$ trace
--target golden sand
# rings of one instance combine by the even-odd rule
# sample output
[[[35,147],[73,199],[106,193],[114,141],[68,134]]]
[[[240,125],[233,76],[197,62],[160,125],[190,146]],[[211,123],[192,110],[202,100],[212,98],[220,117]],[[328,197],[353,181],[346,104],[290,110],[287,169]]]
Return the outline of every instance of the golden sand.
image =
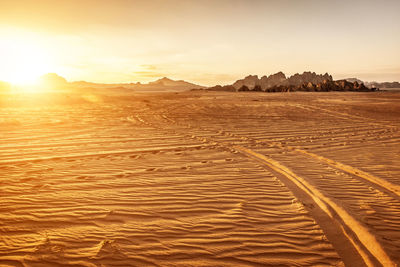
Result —
[[[60,101],[56,104],[30,105],[13,105],[2,102],[0,111],[0,266],[311,266],[394,266],[400,262],[400,93],[240,93],[186,92],[106,98],[97,95],[95,102],[87,99]]]

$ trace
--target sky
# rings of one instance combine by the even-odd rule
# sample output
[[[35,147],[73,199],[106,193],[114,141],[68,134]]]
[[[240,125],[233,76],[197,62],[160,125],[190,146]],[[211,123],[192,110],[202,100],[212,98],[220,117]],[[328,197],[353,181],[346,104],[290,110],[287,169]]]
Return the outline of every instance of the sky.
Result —
[[[281,71],[289,75],[302,71],[328,72],[336,79],[356,77],[366,81],[400,81],[400,0],[394,0],[345,0],[142,0],[0,0],[0,80],[16,83],[30,82],[42,74],[54,72],[71,81],[82,80],[105,83],[130,82],[149,82],[165,76],[174,79],[182,79],[204,85],[227,84],[251,74],[268,75]]]

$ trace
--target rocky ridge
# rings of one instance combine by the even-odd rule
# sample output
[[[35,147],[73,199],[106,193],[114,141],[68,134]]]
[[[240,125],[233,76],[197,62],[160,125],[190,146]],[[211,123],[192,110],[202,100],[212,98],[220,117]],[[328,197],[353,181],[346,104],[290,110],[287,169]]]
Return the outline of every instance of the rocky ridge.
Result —
[[[260,86],[263,91],[273,87],[280,86],[299,86],[305,83],[312,82],[310,83],[317,84],[322,83],[324,80],[329,81],[333,81],[332,76],[327,73],[323,75],[312,72],[303,72],[303,74],[299,74],[297,73],[287,78],[283,72],[279,72],[268,76],[263,76],[259,79],[257,75],[250,75],[242,79],[235,82],[232,86],[238,89],[244,86],[248,87],[249,89],[253,89],[257,86]]]
[[[208,90],[215,91],[248,91],[279,92],[302,91],[374,91],[371,89],[367,88],[364,84],[357,81],[352,82],[345,80],[340,80],[334,81],[331,75],[327,73],[323,74],[317,74],[314,72],[304,72],[301,74],[296,73],[288,78],[282,71],[268,76],[263,76],[259,79],[257,75],[250,75],[237,81],[231,85],[221,86],[220,85],[208,88]]]

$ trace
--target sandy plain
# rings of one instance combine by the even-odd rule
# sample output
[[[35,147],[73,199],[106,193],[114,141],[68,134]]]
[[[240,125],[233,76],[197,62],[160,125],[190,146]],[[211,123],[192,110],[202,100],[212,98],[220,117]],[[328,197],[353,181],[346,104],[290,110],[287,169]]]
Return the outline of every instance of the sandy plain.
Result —
[[[0,266],[397,266],[400,259],[400,92],[353,93],[224,93],[195,91],[182,93],[140,94],[123,97],[86,96],[74,98],[62,96],[0,100]]]

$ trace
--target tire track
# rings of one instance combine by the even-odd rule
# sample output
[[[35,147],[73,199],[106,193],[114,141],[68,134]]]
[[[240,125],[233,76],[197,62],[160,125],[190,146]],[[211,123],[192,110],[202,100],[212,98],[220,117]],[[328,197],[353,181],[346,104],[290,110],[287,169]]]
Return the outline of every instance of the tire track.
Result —
[[[314,153],[305,150],[298,147],[286,146],[278,142],[271,142],[263,140],[262,142],[272,147],[284,150],[288,150],[307,155],[312,158],[325,163],[337,169],[345,172],[349,174],[357,177],[361,180],[372,184],[378,188],[389,193],[396,198],[400,200],[400,186],[392,183],[388,181],[349,165],[336,161]],[[260,141],[246,136],[246,137],[235,134],[225,130],[223,131],[218,131],[217,134],[222,135],[229,137],[235,137],[241,140],[246,140],[250,141],[254,143],[260,143]],[[177,122],[169,118],[165,115],[162,115],[162,117],[170,122],[177,123]]]
[[[182,150],[195,149],[201,148],[207,146],[207,144],[202,144],[200,145],[193,145],[171,146],[166,146],[157,148],[143,149],[135,149],[112,151],[105,151],[95,152],[83,154],[82,153],[78,154],[74,154],[55,156],[48,156],[28,158],[18,159],[0,160],[0,166],[5,165],[17,163],[36,162],[44,161],[48,160],[69,159],[73,159],[105,156],[134,154],[139,153],[150,153],[159,152],[174,151],[178,149]]]
[[[326,163],[334,168],[338,169],[374,184],[377,188],[382,188],[394,194],[397,199],[400,199],[400,186],[366,172],[354,167],[333,160],[314,153],[310,152],[297,148],[289,148],[295,151],[306,155],[318,160]]]
[[[289,169],[287,167],[272,159],[242,146],[234,146],[234,148],[244,154],[261,162],[270,168],[286,177],[296,185],[298,190],[300,190],[311,197],[316,205],[332,219],[339,223],[344,235],[355,247],[367,266],[376,266],[375,259],[381,266],[396,266],[391,260],[373,234],[370,233],[367,228],[350,215],[347,211],[320,192],[317,188],[313,186],[304,179],[294,173]]]
[[[372,119],[357,115],[334,111],[327,109],[319,107],[314,106],[310,106],[310,105],[306,106],[299,104],[291,104],[291,106],[315,112],[316,111],[322,111],[331,116],[343,119],[347,119],[352,120],[356,119],[367,124],[377,126],[398,130],[397,126],[385,124],[377,122],[376,123],[374,119]]]
[[[328,237],[343,259],[350,266],[356,266],[357,264],[369,266],[397,266],[392,261],[374,235],[370,233],[366,227],[351,215],[342,207],[322,193],[303,178],[297,175],[285,166],[272,159],[243,146],[234,144],[227,142],[216,141],[211,138],[195,135],[191,135],[191,137],[217,146],[234,153],[238,152],[245,156],[263,164],[276,173],[300,200],[307,203],[305,205],[324,230]],[[201,127],[194,127],[189,124],[183,125],[170,118],[164,114],[160,116],[169,123],[173,123],[188,129],[201,129]],[[235,134],[224,131],[220,131],[215,134],[232,137],[237,137]],[[139,118],[139,120],[149,126],[152,125],[157,128],[162,128]],[[241,141],[247,141],[251,138],[241,137]],[[273,146],[283,149],[280,145],[273,144]],[[288,181],[295,187],[289,186]],[[313,211],[314,206],[319,208]],[[189,134],[182,134],[187,137]]]

